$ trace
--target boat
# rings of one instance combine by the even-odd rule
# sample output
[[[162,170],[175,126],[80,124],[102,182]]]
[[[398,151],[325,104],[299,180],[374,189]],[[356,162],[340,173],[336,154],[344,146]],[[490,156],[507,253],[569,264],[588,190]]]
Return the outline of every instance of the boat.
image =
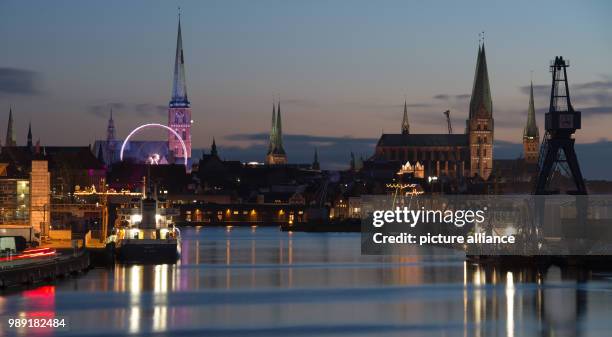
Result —
[[[172,221],[173,217],[178,215],[178,211],[170,206],[166,200],[158,198],[156,193],[151,196],[145,196],[141,199],[134,199],[129,203],[117,208],[117,222],[107,243],[114,249],[115,256],[118,261],[124,263],[144,263],[148,264],[175,263],[180,256],[181,238],[180,231]]]

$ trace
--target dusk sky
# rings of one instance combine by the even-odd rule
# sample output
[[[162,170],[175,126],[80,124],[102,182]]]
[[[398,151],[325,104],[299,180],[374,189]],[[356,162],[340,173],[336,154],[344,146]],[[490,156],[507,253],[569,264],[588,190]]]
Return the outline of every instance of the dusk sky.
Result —
[[[125,137],[130,130],[144,122],[167,122],[177,28],[177,5],[181,6],[188,93],[193,107],[193,147],[208,148],[214,135],[224,158],[263,161],[270,124],[273,97],[280,97],[286,146],[290,162],[310,162],[314,146],[318,146],[323,166],[332,168],[348,162],[350,150],[369,157],[381,132],[399,132],[404,98],[407,102],[412,133],[443,133],[447,129],[442,111],[450,109],[456,132],[463,132],[474,74],[479,33],[485,30],[485,42],[494,109],[496,141],[520,143],[528,105],[527,87],[533,70],[539,128],[543,135],[543,111],[547,110],[550,85],[549,61],[559,54],[570,60],[569,76],[575,109],[583,111],[583,128],[577,134],[578,150],[587,178],[610,177],[608,171],[599,169],[597,158],[612,158],[612,20],[612,3],[608,1],[471,1],[263,1],[0,1],[0,140],[4,141],[9,105],[13,107],[18,144],[25,143],[28,121],[32,121],[34,140],[40,138],[43,145],[85,145],[104,138],[109,109],[113,106],[119,139]],[[496,156],[517,157],[520,147],[507,144],[496,149]],[[165,139],[162,131],[149,131],[137,137],[144,139]]]

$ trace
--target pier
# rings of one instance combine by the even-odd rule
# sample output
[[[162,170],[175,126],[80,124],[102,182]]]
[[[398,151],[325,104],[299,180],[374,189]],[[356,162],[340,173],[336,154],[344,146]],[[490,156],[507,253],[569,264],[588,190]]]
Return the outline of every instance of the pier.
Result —
[[[3,261],[0,265],[0,288],[16,287],[26,285],[30,285],[53,280],[87,271],[90,266],[89,252],[85,250],[74,252],[71,250],[60,250],[57,256],[40,258],[18,259]]]

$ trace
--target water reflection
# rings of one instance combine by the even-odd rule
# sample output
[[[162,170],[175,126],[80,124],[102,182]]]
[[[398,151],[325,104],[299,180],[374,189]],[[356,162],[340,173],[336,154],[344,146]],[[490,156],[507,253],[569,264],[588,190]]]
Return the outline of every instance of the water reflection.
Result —
[[[532,268],[507,270],[494,267],[486,268],[476,265],[465,264],[464,271],[465,288],[464,295],[466,325],[470,321],[476,322],[474,336],[486,336],[498,333],[496,325],[479,324],[483,322],[492,322],[504,319],[506,326],[505,336],[511,337],[528,335],[551,336],[583,336],[584,319],[589,306],[597,306],[609,314],[607,306],[600,307],[607,301],[586,302],[589,291],[596,292],[600,290],[584,270],[553,266],[545,270]],[[505,294],[501,297],[499,283],[503,281]],[[471,298],[472,308],[467,306]]]
[[[402,256],[361,256],[359,235],[284,233],[272,228],[232,228],[183,229],[182,258],[176,265],[118,265],[108,269],[96,269],[83,276],[58,282],[51,288],[36,288],[33,293],[23,292],[0,299],[0,315],[15,313],[26,315],[41,311],[72,317],[72,330],[82,335],[107,334],[122,335],[173,332],[194,335],[243,335],[263,330],[266,336],[283,336],[298,333],[306,335],[333,335],[350,334],[366,336],[390,335],[441,336],[555,336],[606,335],[612,327],[609,317],[612,294],[609,290],[611,274],[595,274],[554,267],[548,270],[485,268],[468,263],[458,256],[429,256],[421,254]]]

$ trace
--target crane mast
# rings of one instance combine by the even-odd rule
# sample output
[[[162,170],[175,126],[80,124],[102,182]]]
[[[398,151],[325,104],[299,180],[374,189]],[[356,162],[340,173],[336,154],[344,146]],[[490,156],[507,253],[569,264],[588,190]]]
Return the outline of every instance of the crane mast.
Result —
[[[442,113],[446,116],[448,130],[448,134],[453,134],[452,126],[450,118],[450,110],[447,110]]]

